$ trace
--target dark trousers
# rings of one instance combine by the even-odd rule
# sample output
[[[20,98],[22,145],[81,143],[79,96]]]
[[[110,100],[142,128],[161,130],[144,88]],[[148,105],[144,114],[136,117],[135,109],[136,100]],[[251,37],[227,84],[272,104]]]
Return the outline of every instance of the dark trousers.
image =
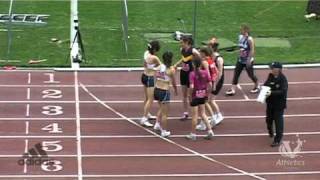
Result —
[[[307,8],[306,10],[308,14],[314,13],[318,15],[320,14],[320,1],[318,0],[309,0],[308,3]]]
[[[279,142],[282,140],[284,128],[284,119],[283,117],[284,113],[284,109],[280,109],[269,107],[267,107],[267,115],[266,120],[268,132],[273,134],[274,130],[273,129],[273,122],[275,122],[275,125],[276,135],[274,139],[275,142]]]
[[[245,68],[248,75],[251,80],[255,83],[259,82],[258,81],[258,80],[254,73],[253,62],[251,64],[248,68],[246,65],[247,64],[243,64],[238,61],[237,62],[236,66],[234,70],[234,75],[232,83],[234,85],[238,84],[239,78],[241,74],[241,73],[243,70]]]

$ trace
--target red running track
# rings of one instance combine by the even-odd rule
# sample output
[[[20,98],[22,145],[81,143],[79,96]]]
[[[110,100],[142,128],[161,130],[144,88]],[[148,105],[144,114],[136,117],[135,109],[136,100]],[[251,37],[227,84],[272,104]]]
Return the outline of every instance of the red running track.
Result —
[[[192,142],[184,139],[184,135],[188,133],[191,125],[190,121],[182,122],[176,119],[182,114],[180,97],[173,97],[170,110],[169,128],[173,134],[169,139],[161,138],[150,129],[143,128],[137,124],[142,112],[143,94],[139,79],[142,72],[77,72],[31,71],[4,71],[0,72],[0,152],[0,179],[90,179],[119,179],[128,180],[153,179],[157,180],[198,179],[202,180],[213,179],[320,179],[320,173],[320,120],[320,82],[318,68],[288,69],[284,71],[289,81],[289,95],[285,121],[285,133],[284,142],[290,143],[281,150],[269,146],[272,140],[267,137],[264,120],[265,106],[255,102],[256,95],[252,95],[248,93],[252,86],[245,74],[240,81],[243,91],[239,91],[235,97],[224,97],[223,92],[230,86],[232,71],[226,71],[226,84],[218,100],[225,118],[222,124],[214,128],[216,136],[212,141],[203,140],[201,132],[197,142]],[[39,150],[35,147],[39,142],[43,146],[42,151],[47,152],[50,162],[45,161],[37,165],[29,165],[17,163],[28,159],[22,157],[23,153],[30,153],[34,150],[38,151],[30,160],[40,159]],[[268,71],[259,69],[257,73],[261,83],[266,78]],[[154,104],[151,112],[156,113],[158,105]],[[301,140],[303,145],[299,149],[297,145],[297,140]],[[282,151],[287,150],[290,154],[286,154]]]

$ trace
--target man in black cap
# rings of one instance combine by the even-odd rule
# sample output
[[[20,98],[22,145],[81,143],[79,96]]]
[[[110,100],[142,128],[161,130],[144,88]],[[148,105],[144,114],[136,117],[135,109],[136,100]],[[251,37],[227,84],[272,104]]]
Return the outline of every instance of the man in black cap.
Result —
[[[271,72],[268,77],[268,78],[264,84],[264,86],[268,86],[272,89],[267,93],[267,100],[266,98],[267,108],[266,112],[267,116],[266,119],[267,127],[269,134],[270,138],[275,137],[273,143],[270,145],[273,147],[279,146],[283,137],[284,121],[283,114],[284,116],[284,110],[286,109],[287,103],[286,104],[287,98],[288,84],[287,79],[283,73],[282,72],[282,64],[278,62],[274,62],[270,65],[271,71]],[[275,122],[276,136],[274,137],[274,136],[273,122]]]

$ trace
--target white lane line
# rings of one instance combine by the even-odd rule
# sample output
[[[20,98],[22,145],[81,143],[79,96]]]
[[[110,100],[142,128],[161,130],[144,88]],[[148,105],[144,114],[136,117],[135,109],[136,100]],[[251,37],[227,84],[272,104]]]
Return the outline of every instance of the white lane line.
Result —
[[[56,117],[48,118],[34,118],[30,117],[26,118],[20,118],[16,117],[18,118],[0,118],[0,121],[22,121],[26,120],[33,121],[54,121],[58,120],[63,121],[73,121],[76,119],[74,118],[54,118]],[[127,121],[126,119],[121,117],[108,118],[100,117],[102,118],[96,117],[82,117],[79,119],[83,120],[87,120],[104,121]],[[258,119],[267,117],[264,115],[260,115],[262,116],[224,116],[225,119]],[[284,117],[288,118],[303,117],[320,117],[320,114],[286,114],[288,115],[284,115]],[[180,117],[168,117],[169,120],[176,120],[180,119]],[[128,119],[137,120],[141,119],[141,117],[131,117]],[[313,119],[303,119],[306,120],[315,120]]]
[[[29,135],[29,121],[27,121],[25,122],[26,126],[26,132],[25,130],[26,135]]]
[[[0,101],[0,103],[5,103],[3,104],[10,103],[23,103],[21,104],[30,103],[47,103],[49,102],[54,103],[69,104],[73,104],[77,102],[72,100],[68,101],[43,101],[39,100],[37,101]],[[145,102],[141,100],[124,100],[122,101],[102,101],[103,103],[112,104],[139,104]],[[220,100],[215,100],[218,102],[256,102],[256,99],[222,99]],[[286,99],[289,101],[297,101],[316,100],[320,100],[320,97],[298,97],[290,98],[290,97]],[[79,103],[88,104],[92,104],[97,102],[95,101],[79,101]],[[174,100],[170,102],[173,103],[182,103],[182,101],[178,100]]]
[[[75,102],[76,120],[76,130],[77,148],[77,153],[78,171],[78,180],[82,180],[83,178],[82,160],[82,156],[81,141],[81,129],[80,112],[80,107],[79,90],[78,73],[79,72],[75,71],[74,74],[75,93],[75,98],[76,104]]]
[[[28,76],[28,84],[31,84],[31,73],[29,71]]]
[[[243,95],[245,100],[247,101],[250,100],[249,98],[242,88],[240,84],[237,84],[237,88],[240,90]]]
[[[81,137],[86,138],[154,138],[154,136],[150,135],[109,135],[99,135],[95,136],[91,135],[86,135]],[[262,136],[266,136],[269,134],[265,133],[257,133],[253,134],[215,134],[215,137],[253,137]],[[285,133],[283,134],[289,136],[294,135],[320,135],[320,130],[316,132],[295,132]],[[185,135],[172,135],[171,138],[185,138]],[[197,135],[197,137],[203,137],[206,135]],[[1,135],[0,137],[1,139]]]
[[[129,85],[124,84],[116,85],[108,85],[94,84],[84,85],[88,88],[128,88],[141,87],[143,86],[139,84]],[[32,87],[37,88],[42,87],[40,88],[49,87],[68,87],[72,88],[75,86],[71,84],[58,84],[60,85],[54,84],[49,84],[47,85],[0,85],[0,87]],[[298,81],[296,82],[288,82],[289,85],[301,85],[312,84],[312,85],[316,84],[320,84],[320,81]],[[253,84],[251,83],[240,83],[241,86],[250,86]],[[223,84],[226,86],[231,86],[231,84]],[[179,84],[178,86],[180,86]]]
[[[28,117],[30,116],[30,104],[27,104],[26,107],[26,112],[25,116]]]
[[[69,121],[73,121],[76,119],[74,118],[53,118],[55,117],[49,118],[34,118],[30,117],[26,118],[20,118],[16,117],[18,118],[0,118],[0,121],[23,121],[27,120],[32,121],[53,121],[60,120]],[[88,120],[90,119],[89,117]]]
[[[146,177],[144,178],[151,177],[217,177],[222,176],[220,177],[237,176],[247,176],[241,173],[216,173],[214,174],[130,174],[126,175],[124,174],[116,175],[118,174],[112,175],[101,174],[83,175],[83,177],[88,178],[119,178],[123,177],[126,178],[139,177],[141,178]],[[76,178],[78,174],[70,174],[68,175],[0,175],[0,178]],[[292,175],[311,175],[320,174],[320,171],[296,171],[294,172],[253,172],[253,174],[262,175],[260,176],[267,175],[273,176]]]
[[[31,89],[29,88],[27,88],[27,100],[30,100],[31,96]],[[27,101],[25,101],[29,103],[31,102]]]
[[[81,138],[93,139],[96,138],[122,138],[158,138],[153,135],[82,135]],[[69,135],[61,136],[62,135],[42,136],[43,135],[37,136],[32,135],[28,136],[24,135],[19,136],[15,135],[8,135],[6,136],[0,136],[0,139],[9,139],[28,138],[32,139],[41,138],[75,138],[78,137],[73,135]],[[249,137],[262,136],[266,136],[269,134],[265,133],[255,133],[251,134],[215,134],[215,137]],[[283,134],[287,136],[302,135],[320,135],[320,131],[315,131],[317,132],[293,132],[285,133]],[[185,135],[172,135],[169,137],[174,138],[185,138]],[[206,135],[196,135],[199,137],[203,137]]]
[[[241,176],[246,176],[245,174],[237,173],[217,173],[215,174],[139,174],[133,175],[135,174],[125,175],[121,174],[117,175],[87,175],[84,177],[91,178],[132,178],[134,177],[139,178],[145,177],[143,178],[152,177],[216,177]],[[309,175],[320,174],[320,171],[297,171],[295,172],[254,172],[251,174],[255,174],[260,176],[269,175]]]
[[[27,139],[25,139],[25,146],[24,153],[28,153],[29,140]],[[26,175],[27,171],[27,159],[24,159],[24,169],[23,171]],[[21,157],[21,156],[22,155],[18,156]]]
[[[15,88],[23,88],[27,87],[34,88],[48,88],[52,87],[52,88],[56,87],[65,88],[74,88],[74,85],[69,85],[65,84],[67,85],[55,84],[49,84],[45,85],[0,85],[0,87]]]
[[[218,164],[227,168],[243,174],[247,176],[255,178],[256,179],[263,180],[265,179],[256,175],[242,170],[224,163],[216,160],[207,156],[205,156],[202,154],[184,146],[171,140],[158,135],[154,132],[139,125],[139,124],[132,120],[128,118],[111,107],[104,103],[87,89],[84,85],[80,84],[80,85],[82,88],[84,90],[93,98],[99,103],[109,110],[121,117],[124,118],[125,118],[132,124],[143,129],[156,137],[168,142],[169,143],[179,147],[180,148],[184,150],[197,155],[202,158],[214,163]]]
[[[25,124],[25,129],[26,127],[25,132],[26,136],[30,135],[29,134],[29,121],[26,121]],[[24,153],[28,153],[29,140],[27,139],[25,139],[25,146]],[[29,117],[30,113],[30,105],[29,103],[27,104],[26,117]],[[24,159],[24,172],[26,175],[27,171],[27,159]],[[27,100],[30,100],[31,96],[30,97],[31,92],[30,91],[30,87],[28,87],[27,90]],[[29,71],[28,76],[27,84],[31,84],[31,74]]]
[[[165,154],[83,154],[82,157],[85,158],[99,158],[99,157],[103,158],[132,157],[199,157],[195,154],[167,154],[163,153]],[[211,156],[259,156],[266,155],[271,156],[280,155],[283,153],[279,152],[233,152],[229,153],[207,153],[202,155]],[[73,158],[78,156],[74,154],[59,154],[57,155],[50,155],[50,157],[63,158]],[[297,152],[294,154],[304,155],[308,155],[312,154],[316,155],[320,155],[320,151],[300,151],[302,152]],[[0,158],[14,158],[21,157],[21,155],[14,155],[10,154],[12,155],[0,155]]]

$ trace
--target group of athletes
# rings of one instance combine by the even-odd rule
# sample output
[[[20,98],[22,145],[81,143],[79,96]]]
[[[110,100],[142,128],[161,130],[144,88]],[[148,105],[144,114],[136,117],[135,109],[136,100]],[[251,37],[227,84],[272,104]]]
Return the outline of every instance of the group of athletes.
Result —
[[[218,49],[219,44],[217,37],[212,37],[207,45],[199,49],[193,48],[193,39],[189,36],[183,36],[180,41],[181,49],[181,59],[175,64],[173,64],[173,53],[169,51],[164,52],[162,56],[162,62],[157,55],[160,49],[160,44],[157,40],[149,42],[147,49],[144,54],[144,71],[141,78],[145,93],[144,112],[143,116],[140,121],[140,124],[147,127],[153,127],[155,131],[160,131],[161,136],[166,137],[172,135],[167,126],[167,120],[169,107],[168,106],[171,97],[170,90],[171,84],[176,96],[178,93],[175,75],[177,68],[181,66],[180,77],[180,82],[182,93],[183,108],[184,112],[181,120],[185,120],[189,118],[189,109],[191,106],[192,114],[192,124],[190,134],[186,135],[186,139],[196,140],[196,130],[204,131],[207,130],[207,134],[204,139],[212,140],[213,134],[212,127],[217,125],[222,122],[223,118],[218,105],[216,102],[216,97],[221,90],[224,83],[224,58],[219,54]],[[249,76],[255,84],[251,92],[257,94],[259,90],[258,81],[253,71],[254,51],[253,38],[249,36],[250,28],[246,25],[242,25],[240,29],[239,42],[240,52],[235,70],[232,84],[232,88],[227,91],[226,95],[232,96],[236,93],[234,87],[237,83],[241,72],[245,68]],[[154,100],[158,101],[159,107],[156,118],[155,124],[150,123],[149,119],[153,118],[149,111]],[[209,118],[206,113],[206,109],[209,113]],[[200,115],[201,121],[197,122]]]

